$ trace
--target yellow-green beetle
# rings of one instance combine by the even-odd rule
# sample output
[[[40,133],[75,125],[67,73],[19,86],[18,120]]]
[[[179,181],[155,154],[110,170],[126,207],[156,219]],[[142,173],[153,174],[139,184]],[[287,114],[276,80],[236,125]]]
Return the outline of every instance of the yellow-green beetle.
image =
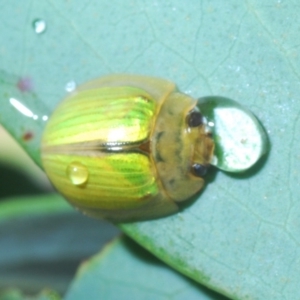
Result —
[[[134,75],[123,74],[107,76],[87,83],[80,87],[60,104],[48,121],[42,140],[42,159],[44,168],[53,185],[73,205],[89,215],[105,218],[116,222],[120,221],[139,220],[160,217],[178,211],[177,202],[183,201],[191,197],[202,188],[204,181],[202,176],[206,168],[211,162],[214,150],[214,143],[197,106],[196,100],[178,91],[172,82],[163,79]]]

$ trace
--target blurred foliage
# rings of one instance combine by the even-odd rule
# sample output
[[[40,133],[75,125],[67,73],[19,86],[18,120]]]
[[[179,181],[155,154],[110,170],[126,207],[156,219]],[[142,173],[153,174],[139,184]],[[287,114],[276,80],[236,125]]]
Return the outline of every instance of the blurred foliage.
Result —
[[[6,131],[1,125],[0,128],[0,138],[1,142],[0,149],[0,200],[11,196],[26,195],[34,195],[48,192],[53,190],[48,180],[43,171],[40,170],[24,150],[20,146]]]

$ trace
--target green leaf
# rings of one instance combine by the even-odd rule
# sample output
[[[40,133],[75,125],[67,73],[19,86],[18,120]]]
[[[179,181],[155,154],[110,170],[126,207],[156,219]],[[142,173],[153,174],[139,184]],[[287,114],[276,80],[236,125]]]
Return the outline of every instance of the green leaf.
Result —
[[[72,212],[72,207],[66,202],[61,200],[63,198],[55,194],[51,195],[37,196],[28,196],[20,198],[11,198],[5,199],[0,202],[0,222],[8,220],[17,219],[21,217],[29,215],[32,216],[39,216],[44,214],[46,215],[58,213]]]
[[[11,0],[2,4],[0,15],[1,28],[5,28],[0,36],[0,99],[1,103],[0,120],[38,164],[39,162],[39,143],[45,119],[64,95],[72,82],[81,83],[91,78],[114,72],[126,72],[152,75],[174,80],[181,90],[196,97],[218,95],[234,99],[251,110],[263,124],[270,138],[271,150],[267,158],[254,168],[242,175],[230,175],[212,170],[208,177],[206,189],[179,214],[159,220],[123,225],[123,229],[138,242],[179,271],[211,288],[236,299],[297,299],[300,276],[299,257],[300,206],[298,202],[300,160],[299,159],[300,103],[297,98],[300,92],[299,27],[298,4],[293,0],[279,1],[238,0],[218,1],[126,1],[22,1]],[[37,34],[34,24],[36,19],[46,20],[46,31]],[[25,114],[12,105],[11,98],[18,100],[30,110]]]
[[[36,294],[41,290],[49,287],[63,294],[66,290],[80,262],[98,251],[107,241],[116,236],[120,232],[109,223],[85,217],[71,209],[59,195],[48,196],[43,195],[34,197],[12,198],[0,202],[0,292],[10,287],[17,287],[27,294]]]
[[[2,294],[0,291],[0,300],[60,300],[61,298],[55,291],[49,290],[43,290],[42,292],[35,296],[32,296],[24,295],[20,290],[16,289],[10,289],[6,291],[5,290]]]
[[[174,299],[178,300],[182,299],[217,300],[224,300],[228,299],[199,285],[193,281],[181,275],[165,265],[156,258],[126,237],[116,239],[105,247],[101,252],[82,264],[70,288],[65,297],[65,300],[79,300],[83,299],[96,300],[100,298],[105,299],[139,300],[154,299],[158,300],[169,299]]]

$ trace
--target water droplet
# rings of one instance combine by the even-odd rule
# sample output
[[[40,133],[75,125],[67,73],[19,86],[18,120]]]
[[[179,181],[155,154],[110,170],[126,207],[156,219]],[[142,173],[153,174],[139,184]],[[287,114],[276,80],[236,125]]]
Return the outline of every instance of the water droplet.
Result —
[[[68,92],[73,92],[76,88],[77,85],[75,81],[69,81],[65,86],[65,90]]]
[[[48,116],[46,115],[45,114],[42,118],[43,121],[47,121],[48,120]]]
[[[27,117],[34,118],[32,119],[36,120],[38,119],[38,115],[34,114],[31,110],[18,100],[14,98],[10,98],[9,101],[11,105],[23,115]]]
[[[210,126],[215,144],[216,149],[215,154],[218,160],[211,163],[215,165],[220,169],[230,172],[241,172],[247,170],[257,162],[259,158],[269,150],[269,146],[267,134],[255,116],[249,110],[233,100],[227,98],[214,96],[200,98],[198,105],[202,113],[209,118],[208,126],[212,122],[215,126]]]
[[[89,174],[87,167],[82,164],[79,162],[72,162],[72,163],[68,165],[66,172],[67,172],[67,175],[71,182],[75,185],[81,185],[87,182]]]
[[[32,24],[35,32],[38,34],[40,34],[44,32],[45,32],[47,25],[46,27],[46,22],[44,20],[40,19],[35,19]]]

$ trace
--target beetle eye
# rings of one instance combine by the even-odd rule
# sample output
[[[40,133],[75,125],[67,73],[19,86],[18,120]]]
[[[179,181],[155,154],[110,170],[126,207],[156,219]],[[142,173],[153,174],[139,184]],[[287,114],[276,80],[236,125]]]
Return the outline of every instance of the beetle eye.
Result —
[[[188,114],[187,118],[187,122],[190,128],[191,127],[196,127],[203,124],[203,117],[201,113],[197,111],[192,111]]]
[[[202,177],[202,176],[206,175],[208,167],[204,165],[199,164],[195,163],[197,164],[193,164],[192,168],[194,175],[198,177]]]

